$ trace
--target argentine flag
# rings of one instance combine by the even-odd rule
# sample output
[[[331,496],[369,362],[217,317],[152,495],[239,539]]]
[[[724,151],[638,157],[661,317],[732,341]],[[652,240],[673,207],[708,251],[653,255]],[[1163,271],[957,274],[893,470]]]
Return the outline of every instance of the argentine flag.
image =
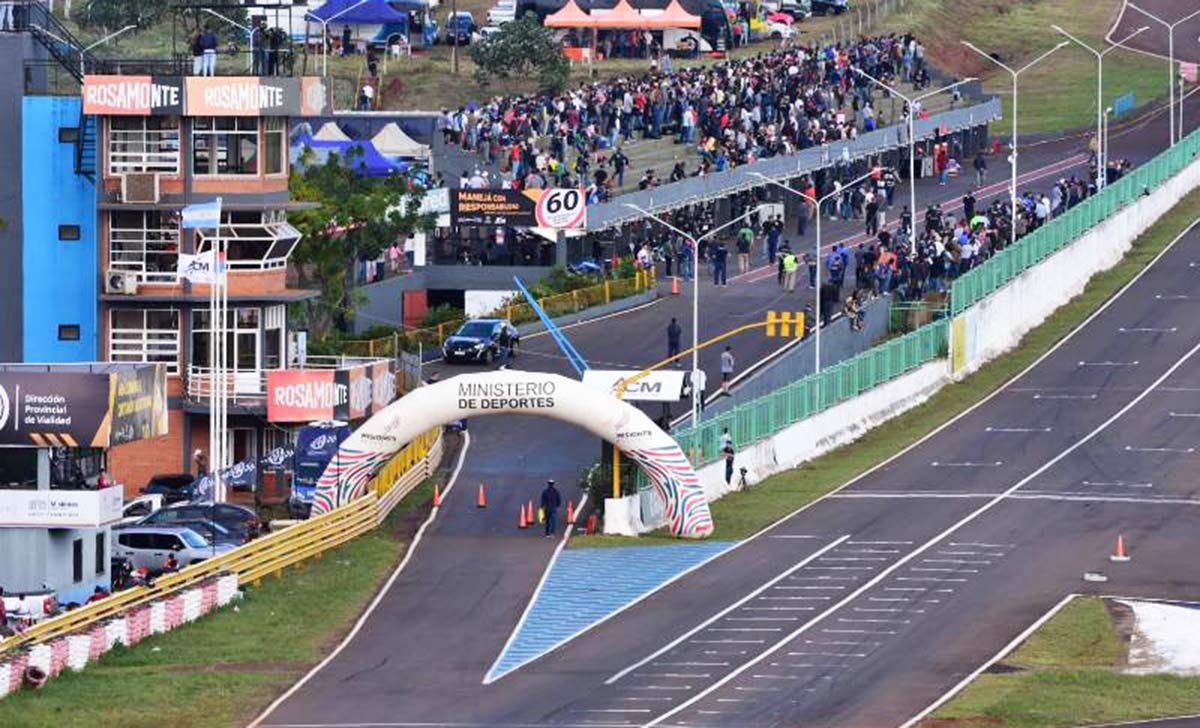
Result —
[[[181,225],[184,229],[203,228],[218,228],[220,223],[222,199],[218,198],[212,202],[185,206],[182,211]]]

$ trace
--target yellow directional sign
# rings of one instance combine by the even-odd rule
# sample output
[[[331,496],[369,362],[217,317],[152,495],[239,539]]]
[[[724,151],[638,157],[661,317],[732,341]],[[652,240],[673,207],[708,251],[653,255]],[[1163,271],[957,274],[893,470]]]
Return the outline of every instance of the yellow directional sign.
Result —
[[[767,313],[766,332],[767,337],[790,337],[803,338],[805,331],[805,318],[803,312],[780,312],[770,311]]]

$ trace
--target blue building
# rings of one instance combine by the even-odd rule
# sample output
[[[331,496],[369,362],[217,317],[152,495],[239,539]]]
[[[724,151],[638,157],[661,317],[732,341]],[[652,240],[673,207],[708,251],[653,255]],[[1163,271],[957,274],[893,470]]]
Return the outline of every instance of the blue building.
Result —
[[[3,146],[0,152],[0,265],[0,361],[37,363],[93,361],[99,358],[96,196],[94,165],[94,129],[81,113],[81,101],[75,88],[70,95],[56,95],[57,77],[43,47],[27,34],[0,34],[0,67],[20,70],[0,75],[0,96],[18,101],[0,108],[0,138],[21,141]]]

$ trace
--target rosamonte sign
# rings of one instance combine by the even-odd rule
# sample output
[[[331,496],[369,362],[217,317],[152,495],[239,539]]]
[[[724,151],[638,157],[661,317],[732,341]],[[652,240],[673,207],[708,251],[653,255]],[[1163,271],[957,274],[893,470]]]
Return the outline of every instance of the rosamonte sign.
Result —
[[[268,421],[294,423],[336,419],[349,420],[358,419],[382,410],[396,397],[395,377],[387,362],[377,362],[336,369],[276,370],[267,373],[267,407]]]
[[[124,76],[90,75],[84,78],[82,92],[84,113],[100,115],[243,116],[313,116],[327,114],[330,110],[330,95],[324,79],[312,77],[301,78],[232,76],[226,77]]]

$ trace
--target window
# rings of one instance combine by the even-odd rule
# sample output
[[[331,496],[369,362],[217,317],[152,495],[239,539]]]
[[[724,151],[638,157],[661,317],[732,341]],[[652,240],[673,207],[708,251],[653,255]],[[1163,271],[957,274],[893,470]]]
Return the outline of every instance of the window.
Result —
[[[79,136],[79,127],[60,127],[58,130],[58,143],[77,143]]]
[[[268,369],[282,368],[284,364],[286,307],[281,305],[267,307],[263,308],[264,322],[264,338],[263,342],[264,362],[264,367]]]
[[[74,539],[72,544],[73,556],[73,582],[76,583],[83,581],[83,539]]]
[[[104,575],[107,571],[106,544],[106,535],[103,531],[95,535],[95,571],[96,575]]]
[[[284,211],[267,210],[263,211],[240,211],[223,213],[223,224],[220,231],[221,238],[226,250],[228,264],[231,270],[286,268],[288,258],[301,237],[301,233],[287,222]],[[211,249],[214,241],[212,230],[198,231],[195,253],[202,253]]]
[[[193,138],[192,142],[193,172],[197,175],[259,175],[258,163],[259,151],[258,119],[253,117],[218,117],[210,118],[198,117],[193,120]]]
[[[58,340],[63,341],[80,341],[80,326],[77,324],[63,324],[58,326]]]
[[[226,366],[239,370],[255,371],[259,368],[259,346],[260,334],[259,323],[260,309],[256,308],[229,309],[226,321]],[[191,364],[200,367],[210,367],[208,348],[211,329],[209,311],[195,308],[192,312],[192,335]]]
[[[81,239],[81,229],[79,225],[73,224],[58,225],[58,239],[61,241],[77,241]]]
[[[110,174],[157,172],[177,175],[180,170],[180,130],[178,117],[159,117],[113,116],[107,118],[108,130],[108,140],[107,157]]]
[[[178,216],[174,212],[164,211],[115,210],[109,212],[108,240],[109,270],[136,273],[143,283],[157,283],[176,284],[180,233]]]
[[[110,313],[109,360],[114,362],[165,363],[169,374],[177,374],[179,370],[180,337],[179,330],[179,311],[174,309],[112,309]]]
[[[279,117],[270,117],[265,120],[264,131],[264,175],[277,175],[285,173],[285,163],[287,148],[287,136],[286,119]]]

